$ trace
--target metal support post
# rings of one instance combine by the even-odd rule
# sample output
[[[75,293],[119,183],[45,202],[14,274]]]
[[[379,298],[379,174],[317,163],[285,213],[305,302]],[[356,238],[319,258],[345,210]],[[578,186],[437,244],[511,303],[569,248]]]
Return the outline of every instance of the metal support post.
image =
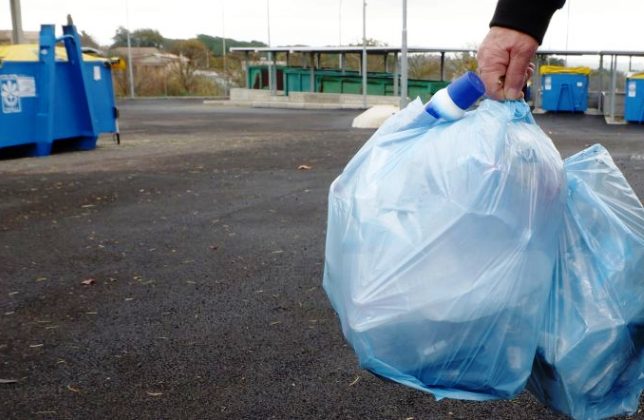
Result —
[[[310,92],[314,92],[315,90],[315,69],[314,54],[310,52]]]
[[[603,54],[599,54],[599,82],[598,103],[598,111],[602,112],[602,114],[604,113],[603,104],[603,98],[602,94],[603,90]]]
[[[617,67],[617,56],[613,54],[612,58],[612,62],[611,89],[610,96],[611,94],[610,115],[611,121],[615,122],[615,99],[616,89]]]
[[[272,80],[272,88],[271,95],[275,96],[277,92],[277,54],[276,52],[273,56],[272,69],[270,76]]]
[[[402,16],[403,20],[402,25],[402,37],[401,60],[401,88],[400,109],[404,108],[408,103],[408,62],[407,35],[407,0],[403,0],[403,12]]]
[[[272,96],[273,94],[273,85],[272,70],[273,54],[270,50],[268,53],[268,78],[269,90],[271,94]]]
[[[249,52],[245,50],[244,55],[244,70],[246,73],[246,88],[251,90],[252,86],[252,81],[250,80],[249,63]]]
[[[541,77],[539,69],[541,62],[541,56],[536,54],[535,61],[535,71],[533,75],[533,87],[532,91],[533,101],[533,105],[535,109],[539,109],[541,106]]]
[[[445,80],[445,52],[441,52],[440,61],[440,80],[443,81]]]
[[[393,88],[394,90],[393,95],[398,97],[399,93],[399,69],[398,54],[394,52],[394,67],[393,84]]]

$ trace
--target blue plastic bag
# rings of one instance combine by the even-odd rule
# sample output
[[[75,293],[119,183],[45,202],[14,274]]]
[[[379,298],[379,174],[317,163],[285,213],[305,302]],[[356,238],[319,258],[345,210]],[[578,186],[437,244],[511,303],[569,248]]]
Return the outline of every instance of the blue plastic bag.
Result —
[[[564,226],[559,243],[559,252],[547,315],[533,371],[528,387],[540,400],[554,409],[578,419],[595,419],[637,412],[640,394],[644,386],[644,356],[642,352],[644,341],[644,208],[606,150],[601,145],[596,145],[565,160],[568,188],[568,196],[564,216]]]
[[[423,117],[422,105],[417,102],[390,118],[352,159],[330,188],[324,287],[340,319],[344,335],[352,345],[363,367],[385,378],[434,394],[438,399],[445,397],[478,400],[509,398],[523,390],[531,370],[550,289],[557,240],[565,200],[563,162],[549,138],[536,125],[525,102],[487,101],[459,121],[434,125]]]

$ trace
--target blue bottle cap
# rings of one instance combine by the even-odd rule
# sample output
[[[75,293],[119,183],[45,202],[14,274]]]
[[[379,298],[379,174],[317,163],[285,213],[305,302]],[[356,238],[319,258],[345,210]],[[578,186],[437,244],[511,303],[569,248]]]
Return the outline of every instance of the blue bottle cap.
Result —
[[[464,74],[447,86],[448,94],[454,103],[461,109],[466,110],[476,102],[485,92],[485,87],[478,75],[471,71]]]

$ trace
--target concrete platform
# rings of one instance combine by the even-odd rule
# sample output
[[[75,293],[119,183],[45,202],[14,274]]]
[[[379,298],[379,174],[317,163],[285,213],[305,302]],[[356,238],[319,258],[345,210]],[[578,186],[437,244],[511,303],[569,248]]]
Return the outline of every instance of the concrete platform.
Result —
[[[387,119],[400,110],[400,106],[388,105],[377,105],[370,108],[359,115],[353,120],[352,125],[353,128],[363,128],[376,129],[380,127]]]
[[[367,95],[367,106],[365,107],[362,95],[325,93],[295,92],[290,92],[288,96],[284,95],[284,91],[279,91],[273,96],[269,90],[263,90],[239,88],[232,88],[230,94],[230,101],[219,101],[205,100],[204,104],[210,105],[251,107],[262,108],[307,109],[327,109],[331,110],[336,109],[353,109],[357,110],[364,109],[377,105],[398,105],[400,98],[389,96]]]

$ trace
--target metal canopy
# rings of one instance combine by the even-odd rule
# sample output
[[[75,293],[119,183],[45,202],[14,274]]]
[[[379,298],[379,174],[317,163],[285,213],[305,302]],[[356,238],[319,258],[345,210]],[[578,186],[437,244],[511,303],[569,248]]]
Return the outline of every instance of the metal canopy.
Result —
[[[362,53],[364,47],[360,46],[329,46],[321,47],[299,46],[287,46],[283,47],[236,47],[230,48],[230,52],[263,53],[271,52],[276,53],[326,53],[332,54],[347,53]],[[408,47],[408,53],[436,53],[453,52],[457,53],[472,52],[477,51],[472,49],[436,48],[412,47]],[[400,53],[401,47],[379,46],[368,46],[367,52],[373,54],[379,54]]]
[[[280,47],[234,47],[229,51],[244,53],[247,60],[250,53],[269,53],[275,65],[275,56],[279,53],[285,53],[287,57],[291,54],[298,53],[310,56],[311,74],[311,80],[313,80],[315,69],[317,67],[315,57],[319,58],[320,54],[338,54],[342,57],[346,54],[363,54],[364,46],[282,46]],[[612,50],[553,50],[541,49],[536,52],[536,65],[539,65],[544,56],[552,55],[561,56],[594,56],[599,57],[599,69],[603,70],[604,56],[611,57],[610,69],[611,75],[611,83],[608,91],[610,96],[610,120],[615,121],[616,79],[618,57],[644,57],[644,51]],[[418,53],[441,54],[441,80],[444,80],[444,61],[446,53],[476,53],[477,49],[439,47],[435,48],[417,47],[407,47],[407,52],[411,54]],[[402,47],[384,46],[371,46],[366,48],[366,54],[387,56],[393,53],[396,61],[395,72],[394,95],[398,95],[398,76],[399,72],[397,56],[402,52]],[[604,106],[602,95],[604,85],[601,71],[599,75],[600,89],[598,93],[598,107],[603,110]],[[534,84],[538,92],[540,85],[540,79],[536,71],[534,75]],[[539,105],[539,96],[535,95],[535,106]],[[311,82],[311,92],[313,92],[313,82]],[[361,72],[366,71],[366,68],[360,68]],[[341,57],[340,63],[344,63]],[[363,63],[362,67],[366,67]],[[273,77],[272,73],[269,77]]]
[[[308,54],[306,53],[319,54],[358,54],[362,53],[362,46],[354,46],[345,47],[337,46],[319,47],[299,46],[287,46],[285,47],[236,47],[230,48],[230,52],[255,53],[287,53],[292,54],[297,53]],[[644,51],[610,50],[538,50],[536,55],[613,55],[631,57],[644,57]],[[478,50],[474,48],[447,48],[407,47],[407,51],[411,54],[420,53],[432,54],[447,53],[474,53]],[[393,54],[401,52],[401,47],[394,47],[387,46],[383,47],[367,47],[367,53],[372,54]]]
[[[326,53],[330,54],[349,53],[354,53],[359,54],[363,50],[362,46],[283,46],[279,47],[234,47],[230,48],[230,52],[259,53]],[[602,55],[633,56],[644,57],[644,51],[610,50],[540,50],[536,51],[538,55],[566,55],[573,56],[586,55],[597,56]],[[477,49],[464,49],[444,47],[439,48],[437,47],[430,48],[424,47],[407,47],[409,53],[475,53]],[[377,54],[400,53],[402,47],[386,46],[371,46],[366,48],[368,53]]]

